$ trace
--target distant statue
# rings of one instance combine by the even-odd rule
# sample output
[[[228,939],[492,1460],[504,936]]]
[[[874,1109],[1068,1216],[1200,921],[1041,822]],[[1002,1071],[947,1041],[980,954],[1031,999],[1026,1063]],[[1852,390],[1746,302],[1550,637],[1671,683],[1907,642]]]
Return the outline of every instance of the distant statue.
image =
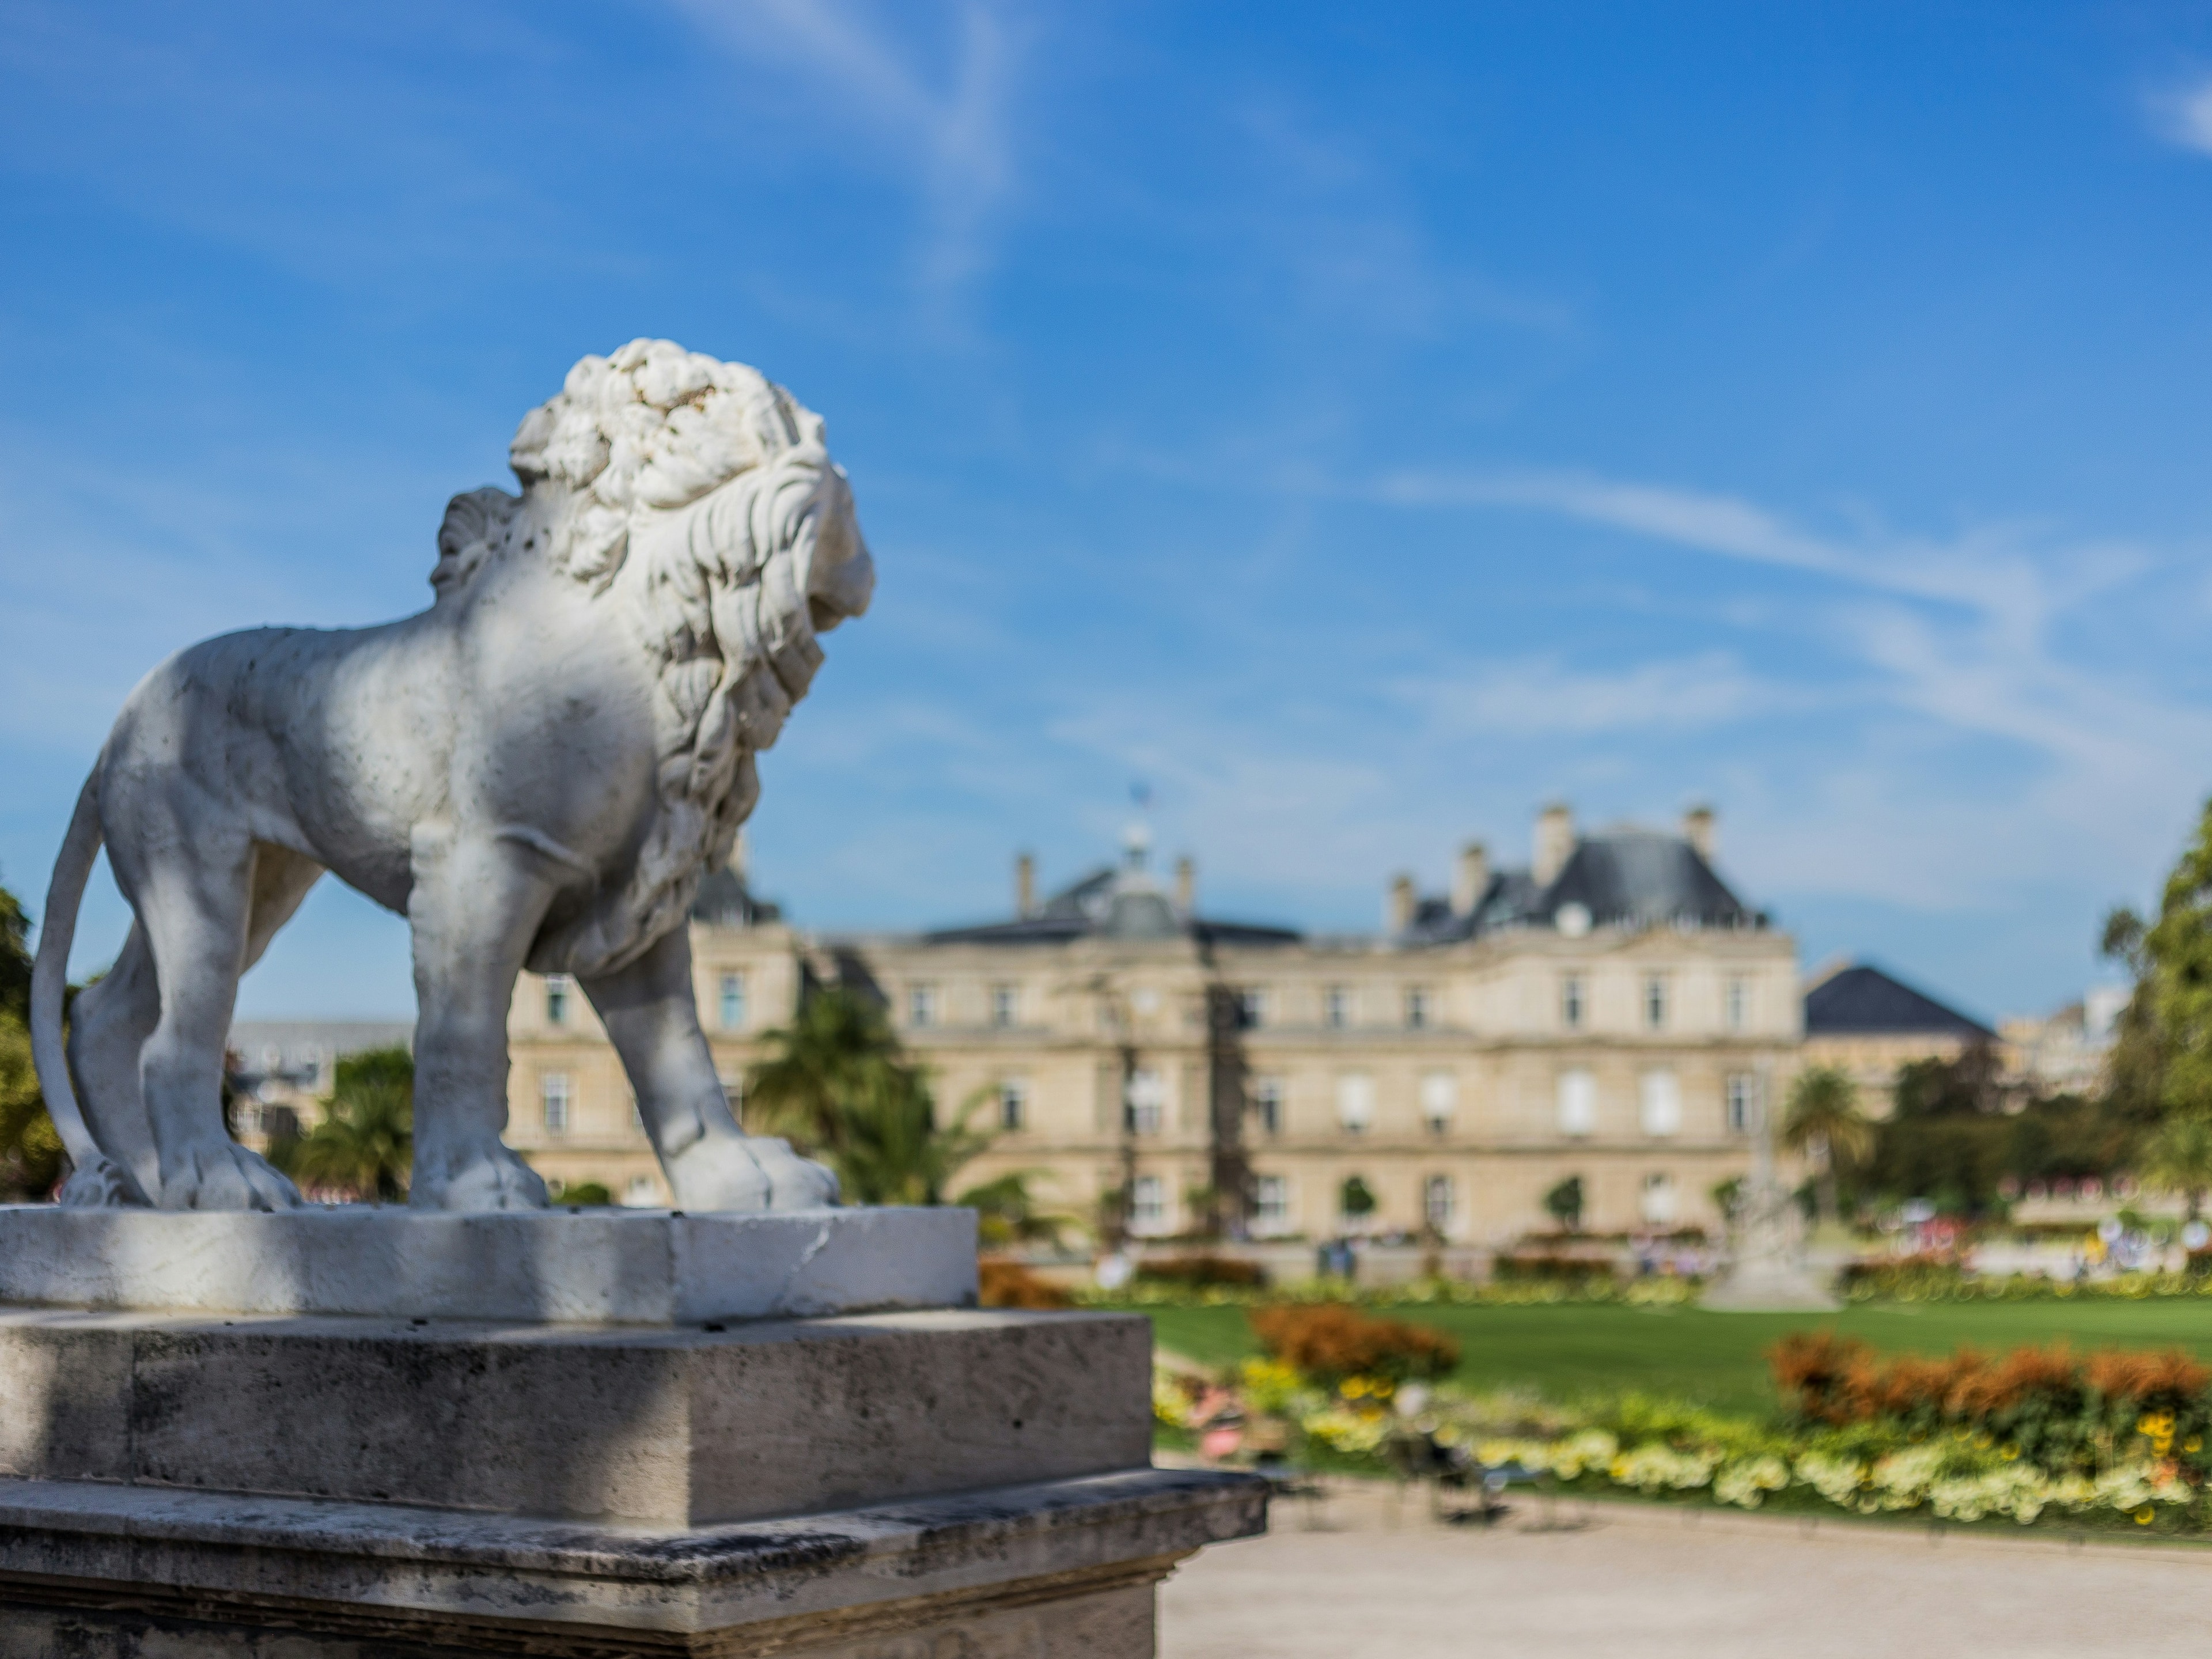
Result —
[[[237,983],[325,869],[410,921],[418,1002],[413,1204],[466,1212],[544,1206],[544,1184],[501,1139],[507,1120],[507,1013],[520,970],[574,975],[605,1023],[678,1206],[703,1210],[799,1207],[835,1200],[835,1178],[776,1139],[745,1137],[728,1105],[696,1015],[685,918],[702,871],[722,862],[758,793],[754,754],[770,745],[823,659],[816,636],[866,609],[875,578],[844,475],[827,454],[823,421],[753,369],[644,339],[574,367],[561,393],[525,417],[509,450],[522,495],[487,488],[453,498],[441,528],[429,610],[362,630],[259,628],[194,645],[156,668],[131,694],[81,795],[54,872],[33,974],[33,1035],[43,1092],[76,1168],[61,1196],[66,1205],[270,1211],[301,1202],[290,1182],[225,1132],[221,1074]],[[76,998],[64,1052],[62,1012],[67,958],[87,876],[102,842],[136,919],[114,969]]]

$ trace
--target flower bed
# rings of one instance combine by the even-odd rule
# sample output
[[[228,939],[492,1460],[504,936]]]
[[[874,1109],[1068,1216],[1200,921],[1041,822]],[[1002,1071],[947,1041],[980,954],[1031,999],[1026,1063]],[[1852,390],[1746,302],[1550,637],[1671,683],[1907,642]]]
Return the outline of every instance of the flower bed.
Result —
[[[1715,1413],[1639,1394],[1567,1407],[1522,1391],[1478,1393],[1413,1381],[1411,1368],[1323,1376],[1295,1364],[1296,1342],[1279,1331],[1269,1354],[1212,1378],[1160,1372],[1155,1385],[1155,1414],[1164,1428],[1192,1434],[1218,1455],[1238,1445],[1293,1451],[1310,1462],[1371,1471],[1432,1464],[1437,1449],[1489,1466],[1517,1463],[1558,1491],[1638,1492],[1757,1510],[1768,1503],[1867,1515],[1922,1512],[1948,1522],[2055,1520],[2196,1534],[2212,1525],[2206,1443],[2212,1435],[2212,1373],[2180,1353],[2072,1354],[2063,1349],[2022,1349],[1997,1359],[1963,1352],[1947,1359],[1877,1358],[1858,1345],[1825,1336],[1791,1337],[1773,1352],[1784,1408],[1771,1419]]]

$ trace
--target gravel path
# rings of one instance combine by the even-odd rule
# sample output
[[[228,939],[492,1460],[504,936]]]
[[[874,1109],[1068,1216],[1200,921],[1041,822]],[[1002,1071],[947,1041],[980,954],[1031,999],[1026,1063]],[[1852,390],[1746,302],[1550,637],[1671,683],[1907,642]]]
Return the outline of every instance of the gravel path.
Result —
[[[1177,1571],[1161,1593],[1163,1659],[1425,1659],[1495,1653],[1518,1659],[1622,1655],[1642,1659],[1788,1654],[1794,1659],[1869,1659],[1916,1652],[2060,1659],[2108,1655],[2144,1659],[2212,1654],[2212,1547],[2069,1544],[2039,1534],[2015,1539],[1610,1504],[1563,1506],[1548,1518],[1540,1502],[1522,1498],[1494,1529],[1438,1526],[1418,1498],[1394,1501],[1388,1487],[1345,1485],[1316,1511],[1279,1504],[1268,1537],[1212,1547]]]

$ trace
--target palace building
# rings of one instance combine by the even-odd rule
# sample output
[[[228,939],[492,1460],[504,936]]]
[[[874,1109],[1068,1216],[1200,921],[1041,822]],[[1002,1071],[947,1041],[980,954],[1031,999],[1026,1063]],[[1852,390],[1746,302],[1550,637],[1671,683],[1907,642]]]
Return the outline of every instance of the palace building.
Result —
[[[1097,1234],[1173,1235],[1209,1221],[1259,1237],[1422,1231],[1470,1244],[1502,1243],[1548,1222],[1545,1194],[1579,1176],[1590,1230],[1718,1224],[1713,1188],[1748,1168],[1750,1135],[1799,1065],[1803,1021],[1794,943],[1717,873],[1712,814],[1693,811],[1673,833],[1625,826],[1585,834],[1559,805],[1540,814],[1527,865],[1497,867],[1480,844],[1462,850],[1450,893],[1426,896],[1406,877],[1390,884],[1381,932],[1348,938],[1220,919],[1201,910],[1188,860],[1162,884],[1136,832],[1120,861],[1041,897],[1030,860],[1018,860],[1010,915],[923,933],[804,934],[750,895],[738,870],[705,882],[690,923],[700,1010],[733,1100],[768,1030],[787,1022],[810,985],[842,981],[882,1000],[904,1044],[933,1073],[940,1110],[994,1131],[993,1146],[962,1174],[963,1185],[1015,1170],[1044,1172],[1038,1195]],[[513,1006],[510,1141],[552,1181],[602,1182],[625,1203],[667,1201],[616,1057],[579,991],[558,977],[526,978]]]

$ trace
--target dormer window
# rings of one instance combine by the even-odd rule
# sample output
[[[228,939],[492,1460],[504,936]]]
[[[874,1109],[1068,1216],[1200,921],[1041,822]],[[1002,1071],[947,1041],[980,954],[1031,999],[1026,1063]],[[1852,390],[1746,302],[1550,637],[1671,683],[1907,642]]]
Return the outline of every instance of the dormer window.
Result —
[[[1643,1006],[1645,1027],[1655,1031],[1664,1030],[1668,1023],[1669,1009],[1669,987],[1666,975],[1655,973],[1647,975],[1644,982]]]
[[[1584,1026],[1587,1012],[1587,988],[1585,979],[1578,973],[1562,975],[1560,982],[1560,1016],[1563,1027],[1569,1030],[1579,1030]]]
[[[549,1024],[558,1026],[567,1023],[574,982],[569,975],[556,974],[547,975],[544,984],[546,1020]]]

